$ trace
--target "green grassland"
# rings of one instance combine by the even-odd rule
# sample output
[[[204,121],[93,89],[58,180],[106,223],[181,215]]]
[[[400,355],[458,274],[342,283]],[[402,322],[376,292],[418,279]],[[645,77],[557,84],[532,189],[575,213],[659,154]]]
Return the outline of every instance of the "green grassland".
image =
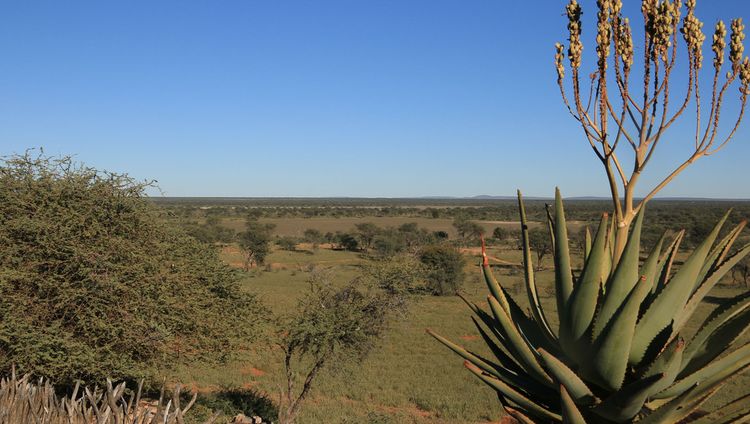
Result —
[[[301,423],[482,423],[497,422],[503,414],[495,393],[464,369],[461,360],[425,333],[427,327],[471,349],[489,354],[473,326],[468,309],[459,298],[415,295],[408,315],[394,322],[392,328],[369,356],[353,364],[335,364],[318,380],[300,418]],[[335,282],[342,283],[357,275],[359,265],[364,259],[357,253],[303,246],[300,251],[293,252],[276,250],[267,258],[268,270],[250,270],[242,282],[246,289],[259,294],[274,314],[283,314],[295,309],[297,299],[306,289],[310,270],[314,267],[330,269]],[[180,381],[205,393],[236,387],[252,388],[277,401],[283,374],[281,352],[269,343],[239,354],[238,359],[222,366],[184,368],[170,377],[171,381]],[[373,222],[380,226],[396,226],[405,222],[415,222],[431,230],[450,230],[451,220],[367,217],[363,218],[294,218],[273,220],[278,235],[300,235],[306,228],[316,228],[322,231],[349,230],[356,222]],[[510,243],[490,249],[488,253],[497,265],[495,273],[523,307],[527,306],[520,269],[506,264],[520,263],[520,252]],[[469,300],[482,304],[488,293],[479,273],[477,249],[464,249],[470,260],[467,269],[469,276],[463,290]],[[545,258],[546,269],[537,274],[543,305],[550,311],[554,310],[553,275],[550,258]],[[733,379],[710,403],[717,404],[736,398],[750,383],[750,376],[742,375]],[[242,261],[236,246],[226,246],[221,253],[225,261],[237,267]],[[733,286],[718,286],[708,299],[733,296],[743,290]],[[704,301],[691,324],[692,332],[715,305]],[[240,229],[241,221],[227,220],[227,224]],[[496,222],[483,222],[485,227],[497,226]],[[249,311],[230,311],[234,313],[253,313]],[[517,227],[508,222],[509,229]]]

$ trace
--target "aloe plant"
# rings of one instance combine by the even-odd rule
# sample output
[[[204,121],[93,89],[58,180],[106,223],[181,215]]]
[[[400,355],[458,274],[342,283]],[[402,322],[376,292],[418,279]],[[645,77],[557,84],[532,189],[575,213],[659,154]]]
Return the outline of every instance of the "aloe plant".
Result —
[[[674,260],[683,235],[680,231],[668,246],[665,235],[642,262],[640,240],[645,207],[640,209],[619,260],[614,262],[612,241],[616,232],[605,213],[593,238],[588,237],[581,272],[573,273],[562,199],[557,189],[554,212],[549,226],[554,248],[556,311],[545,310],[540,302],[528,240],[528,229],[522,197],[518,194],[522,234],[526,292],[530,311],[526,313],[492,274],[483,244],[481,268],[489,291],[488,310],[465,300],[475,315],[472,319],[492,355],[488,357],[469,351],[429,330],[430,334],[464,359],[467,368],[496,391],[506,412],[524,423],[556,422],[575,423],[675,423],[687,417],[726,382],[728,377],[750,367],[750,343],[734,346],[750,325],[750,292],[723,301],[705,320],[694,335],[686,339],[685,326],[701,301],[728,271],[750,252],[750,243],[732,253],[732,246],[746,224],[742,222],[716,242],[729,213],[724,216],[707,237],[679,267]],[[748,395],[715,410],[700,419],[700,423],[731,422],[750,417],[750,399]]]

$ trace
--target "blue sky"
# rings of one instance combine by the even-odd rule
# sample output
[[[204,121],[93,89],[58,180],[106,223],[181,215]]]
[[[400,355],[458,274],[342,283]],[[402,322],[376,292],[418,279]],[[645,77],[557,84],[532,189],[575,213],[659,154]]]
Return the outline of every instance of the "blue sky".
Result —
[[[566,196],[607,195],[602,169],[559,99],[552,60],[554,42],[565,41],[564,1],[526,2],[437,0],[227,1],[0,2],[0,155],[42,146],[48,154],[71,154],[88,165],[159,181],[162,192],[172,196],[345,196],[512,195],[518,187],[528,195],[549,196],[558,185]],[[662,193],[666,196],[750,197],[747,169],[750,156],[750,119],[727,148],[713,157],[700,160]],[[678,126],[665,141],[639,186],[646,189],[690,152],[689,125]],[[750,1],[701,1],[698,12],[709,34],[717,18],[750,17]],[[591,36],[594,2],[584,1],[584,36]],[[635,23],[641,22],[636,8],[629,13]],[[584,53],[595,52],[589,40]],[[723,116],[731,117],[732,105]]]

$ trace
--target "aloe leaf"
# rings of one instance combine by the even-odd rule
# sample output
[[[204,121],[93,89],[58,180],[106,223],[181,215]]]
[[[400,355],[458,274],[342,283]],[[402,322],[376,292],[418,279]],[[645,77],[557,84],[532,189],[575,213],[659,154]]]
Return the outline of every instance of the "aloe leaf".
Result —
[[[597,233],[581,275],[572,294],[568,313],[571,337],[576,342],[583,338],[590,326],[596,311],[597,301],[601,287],[601,276],[606,253],[607,215],[603,213]]]
[[[547,220],[547,228],[551,243],[551,248],[553,257],[557,255],[556,247],[556,232],[555,228],[556,224],[550,209],[550,205],[545,203],[545,209]],[[556,188],[556,193],[558,190]]]
[[[588,227],[588,226],[585,227],[584,238],[584,263],[587,261],[591,250],[592,243],[592,239],[590,231]]]
[[[622,422],[631,419],[637,415],[641,409],[648,395],[652,391],[652,387],[664,376],[660,374],[638,380],[613,393],[610,397],[604,400],[591,410],[597,415],[616,422]]]
[[[715,383],[723,381],[740,370],[750,365],[750,343],[747,343],[738,349],[700,369],[682,378],[666,389],[656,394],[654,398],[668,398],[679,394],[691,387],[695,384],[699,382],[701,392],[713,386]]]
[[[506,398],[524,409],[529,413],[543,419],[561,421],[561,416],[550,411],[548,409],[524,395],[498,379],[485,374],[477,367],[468,362],[463,363],[467,368],[484,382],[496,390],[500,394]]]
[[[645,370],[638,378],[641,378],[659,374],[665,375],[658,383],[653,386],[649,395],[651,395],[665,389],[673,383],[678,376],[681,369],[682,359],[685,347],[685,342],[681,337],[677,337],[670,342],[659,354],[656,358]]]
[[[566,388],[566,392],[570,394],[576,403],[584,405],[591,405],[597,402],[596,397],[583,380],[572,370],[560,360],[543,349],[538,350],[544,366],[556,381]]]
[[[737,423],[744,419],[750,418],[750,394],[748,394],[731,402],[692,422],[692,424],[724,424]]]
[[[645,277],[645,284],[647,284],[649,288],[650,293],[656,284],[659,267],[659,260],[663,243],[666,238],[666,232],[660,238],[643,264],[640,273],[642,277]]]
[[[513,323],[510,317],[493,297],[488,297],[489,304],[494,316],[499,323],[507,337],[508,347],[513,355],[529,373],[533,377],[544,384],[551,385],[552,381],[540,365],[535,354],[531,349],[526,339],[522,337]]]
[[[622,386],[627,368],[631,342],[633,338],[641,302],[649,292],[649,287],[642,279],[631,291],[627,296],[622,306],[616,312],[599,337],[595,342],[593,361],[594,368],[602,382],[610,389],[617,390]],[[623,261],[627,260],[625,252],[623,256]]]
[[[685,232],[684,230],[680,230],[668,247],[663,259],[660,261],[663,265],[660,267],[659,278],[656,285],[652,289],[652,295],[660,292],[669,280],[674,262],[676,256],[684,236]]]
[[[573,281],[570,258],[567,227],[562,199],[559,188],[556,188],[555,195],[554,239],[556,288],[558,294],[557,296],[559,303],[558,305],[559,311],[566,311],[569,299],[573,289]],[[560,322],[563,322],[562,316]]]
[[[706,319],[705,323],[691,340],[686,350],[682,368],[681,376],[687,375],[701,368],[720,355],[748,330],[750,323],[750,293],[745,293],[730,300],[725,307],[720,307]]]
[[[488,346],[499,363],[511,371],[517,374],[522,374],[526,372],[523,369],[517,362],[506,350],[495,342],[492,338],[482,327],[476,319],[472,316],[472,320],[484,341]],[[497,333],[493,333],[497,336]]]
[[[562,422],[566,424],[587,424],[582,414],[576,405],[571,396],[566,389],[564,385],[560,385],[560,395],[562,414]]]
[[[542,332],[545,336],[553,345],[557,343],[557,338],[551,327],[542,307],[539,297],[538,289],[535,282],[531,251],[529,244],[528,225],[522,195],[519,189],[517,192],[519,209],[521,226],[523,253],[524,274],[528,298],[532,313]]]
[[[524,391],[535,396],[550,398],[554,392],[548,388],[513,372],[502,365],[489,362],[485,359],[478,356],[462,347],[451,342],[445,338],[428,329],[427,333],[470,363],[479,368],[484,372],[504,381],[507,384],[514,386],[515,389]]]
[[[713,268],[711,272],[700,285],[690,298],[688,302],[678,318],[676,327],[677,331],[688,321],[702,300],[719,281],[738,263],[750,253],[750,243],[717,266]]]
[[[731,247],[739,235],[746,225],[746,221],[743,220],[736,226],[718,243],[712,249],[707,258],[696,282],[696,288],[712,270],[722,262],[728,253]]]
[[[689,414],[713,394],[713,392],[696,397],[694,395],[697,391],[698,385],[694,384],[678,396],[665,403],[647,414],[638,421],[639,424],[672,424],[677,422],[683,417]]]
[[[630,363],[637,364],[642,360],[650,343],[656,335],[669,325],[683,308],[688,300],[698,274],[711,247],[728,215],[726,213],[709,235],[696,249],[660,292],[656,293],[655,298],[638,323],[630,354]]]
[[[522,424],[536,424],[535,421],[530,418],[518,410],[514,408],[508,406],[504,406],[504,410],[512,417],[514,418]]]
[[[634,225],[619,261],[617,264],[611,279],[607,284],[602,306],[598,313],[593,329],[593,335],[594,339],[598,338],[602,331],[618,309],[624,304],[626,298],[638,281],[638,272],[640,249],[640,237],[645,207],[642,207],[638,214]]]
[[[500,304],[504,308],[506,312],[510,313],[510,307],[499,283],[494,276],[491,270],[486,252],[485,242],[483,237],[481,237],[481,243],[482,265],[481,267],[483,276],[486,284],[491,294]]]
[[[518,305],[509,293],[498,283],[493,274],[489,265],[484,242],[482,238],[482,252],[483,260],[481,269],[486,283],[493,297],[498,301],[501,306],[510,316],[527,338],[532,342],[535,347],[542,346],[553,349],[555,344],[554,338],[547,328],[536,321],[529,318]]]

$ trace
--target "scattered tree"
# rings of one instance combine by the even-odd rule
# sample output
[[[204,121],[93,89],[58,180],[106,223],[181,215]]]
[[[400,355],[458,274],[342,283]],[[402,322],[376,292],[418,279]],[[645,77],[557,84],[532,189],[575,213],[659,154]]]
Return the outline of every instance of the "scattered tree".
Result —
[[[529,245],[533,252],[535,252],[537,257],[537,269],[539,270],[543,269],[542,261],[546,255],[552,252],[552,245],[549,233],[546,229],[538,228],[532,228],[529,232]]]
[[[376,236],[380,233],[381,229],[376,225],[370,222],[366,222],[364,223],[359,223],[355,225],[357,238],[360,245],[365,252],[371,247],[374,240]]]
[[[271,234],[276,225],[272,224],[264,224],[254,220],[247,220],[245,231],[238,235],[239,248],[245,253],[245,261],[244,265],[246,272],[254,265],[263,265],[266,257],[270,251]]]
[[[317,249],[318,247],[325,239],[323,235],[319,230],[310,228],[304,231],[304,240],[312,245],[313,249]]]
[[[291,236],[284,236],[276,239],[276,244],[283,250],[292,251],[296,251],[297,245],[299,244],[299,240],[295,237]]]
[[[421,252],[419,256],[420,262],[425,266],[426,272],[427,287],[433,294],[441,296],[457,294],[465,279],[465,258],[456,248],[443,244],[441,245],[434,245],[425,247]]]
[[[283,319],[279,345],[284,353],[284,366],[287,386],[282,392],[279,413],[279,424],[290,424],[295,422],[315,380],[326,367],[333,363],[339,366],[360,359],[371,350],[387,328],[388,320],[393,314],[404,310],[405,300],[395,292],[378,288],[375,280],[368,278],[355,280],[340,288],[336,288],[325,273],[315,273],[310,280],[310,290],[300,300],[295,313]]]

